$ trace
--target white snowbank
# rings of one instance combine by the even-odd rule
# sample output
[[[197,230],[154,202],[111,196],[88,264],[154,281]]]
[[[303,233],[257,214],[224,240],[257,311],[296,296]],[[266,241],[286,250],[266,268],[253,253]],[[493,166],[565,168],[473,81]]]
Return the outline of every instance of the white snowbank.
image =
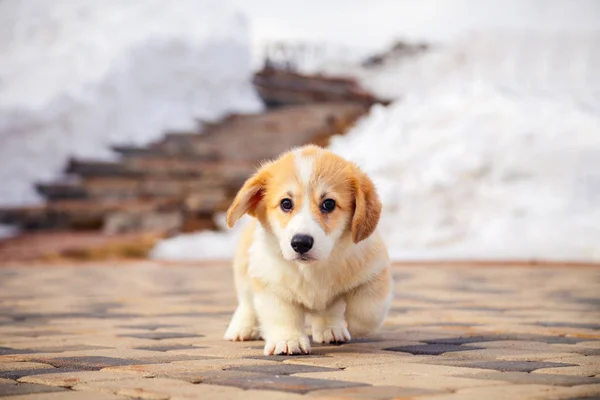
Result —
[[[512,0],[492,1],[470,0],[428,0],[410,1],[388,0],[352,0],[336,1],[308,0],[298,1],[246,0],[229,0],[241,8],[252,21],[252,37],[256,66],[261,65],[266,44],[276,41],[317,43],[322,47],[336,43],[351,50],[363,48],[373,52],[397,38],[434,43],[452,43],[468,32],[493,29],[518,30],[526,29],[545,33],[561,31],[572,32],[600,32],[600,3],[596,0]],[[340,54],[344,59],[348,55]]]
[[[347,136],[334,138],[330,149],[359,163],[376,182],[385,206],[380,228],[395,258],[512,259],[600,260],[600,115],[563,99],[519,96],[488,85],[438,87],[435,94],[409,96],[387,108],[377,107]]]
[[[333,139],[331,149],[358,162],[376,181],[385,202],[381,228],[395,258],[455,258],[466,259],[527,258],[583,261],[600,260],[600,79],[597,73],[600,68],[600,34],[537,34],[492,32],[474,35],[415,59],[399,60],[374,71],[359,72],[364,83],[381,95],[403,98],[388,108],[378,107],[346,136]]]
[[[401,98],[407,93],[437,92],[439,86],[454,85],[458,87],[483,82],[519,95],[539,97],[567,97],[579,106],[600,108],[600,53],[600,33],[573,33],[561,32],[540,34],[524,31],[484,31],[465,36],[450,45],[436,46],[419,56],[392,60],[382,67],[370,69],[354,68],[346,72],[358,77],[364,86],[385,98]],[[344,73],[338,68],[337,73]]]
[[[16,227],[2,224],[0,224],[0,239],[3,239],[12,237],[17,235],[18,234],[18,230]]]
[[[247,24],[243,16],[218,1],[179,0],[171,3],[161,0],[97,1],[61,0],[46,1],[28,0],[5,0],[0,3],[0,157],[0,205],[31,203],[37,199],[32,187],[32,182],[56,178],[69,154],[98,158],[111,156],[107,146],[112,143],[145,143],[157,138],[168,129],[194,129],[196,118],[211,120],[230,112],[252,112],[260,110],[261,104],[250,83],[251,65]]]
[[[150,253],[151,258],[168,260],[187,261],[206,259],[227,259],[231,258],[234,252],[236,244],[244,227],[251,217],[245,216],[230,230],[227,230],[225,222],[225,214],[216,215],[215,221],[221,229],[219,232],[203,231],[195,233],[184,234],[168,239],[160,241]]]

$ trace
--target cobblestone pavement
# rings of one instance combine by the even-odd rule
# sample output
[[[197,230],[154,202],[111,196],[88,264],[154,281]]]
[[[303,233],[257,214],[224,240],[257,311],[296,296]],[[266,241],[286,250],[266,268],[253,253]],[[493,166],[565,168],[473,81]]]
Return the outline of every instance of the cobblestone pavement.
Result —
[[[314,345],[312,356],[263,357],[262,342],[229,343],[221,339],[235,304],[230,268],[223,265],[201,266],[162,266],[150,263],[113,267],[44,267],[0,268],[0,394],[15,399],[234,399],[522,399],[600,399],[600,267],[527,267],[395,266],[396,296],[389,316],[382,330],[366,339],[339,346]]]

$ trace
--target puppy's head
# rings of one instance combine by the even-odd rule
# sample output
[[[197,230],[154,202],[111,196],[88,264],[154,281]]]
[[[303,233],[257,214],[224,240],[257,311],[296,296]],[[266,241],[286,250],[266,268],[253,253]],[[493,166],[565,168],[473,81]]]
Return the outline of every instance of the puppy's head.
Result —
[[[277,239],[282,256],[287,260],[294,260],[302,262],[325,260],[339,241],[348,240],[357,243],[369,237],[375,229],[380,218],[381,204],[372,181],[354,164],[328,151],[316,146],[305,146],[284,154],[278,159],[264,165],[251,177],[245,183],[238,193],[227,213],[227,223],[230,228],[246,213],[257,218],[266,231]]]

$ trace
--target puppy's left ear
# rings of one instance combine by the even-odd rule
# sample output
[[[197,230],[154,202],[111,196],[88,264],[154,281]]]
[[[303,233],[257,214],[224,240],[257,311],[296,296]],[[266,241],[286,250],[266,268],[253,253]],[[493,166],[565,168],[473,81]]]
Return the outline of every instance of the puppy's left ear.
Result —
[[[370,178],[364,173],[357,168],[354,181],[355,203],[355,208],[351,226],[351,232],[354,243],[358,243],[367,238],[375,231],[380,218],[382,206],[374,185]]]
[[[228,227],[232,228],[239,219],[246,213],[251,216],[255,216],[256,209],[263,198],[264,191],[268,177],[268,173],[265,167],[263,167],[247,180],[237,194],[234,200],[227,211],[226,222]]]

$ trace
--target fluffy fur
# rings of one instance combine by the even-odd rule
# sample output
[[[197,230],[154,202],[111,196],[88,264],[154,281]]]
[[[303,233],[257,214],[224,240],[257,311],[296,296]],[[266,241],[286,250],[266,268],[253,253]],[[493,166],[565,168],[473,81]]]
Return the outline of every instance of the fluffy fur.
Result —
[[[240,341],[264,338],[266,343],[264,350],[265,355],[310,353],[310,342],[304,328],[306,315],[310,317],[313,343],[347,342],[354,336],[365,335],[382,324],[388,310],[392,295],[392,281],[387,250],[376,230],[381,211],[381,205],[373,183],[356,165],[328,151],[316,146],[306,146],[286,153],[276,160],[263,165],[241,188],[227,213],[227,224],[231,227],[245,214],[255,217],[246,228],[236,251],[234,262],[234,275],[239,305],[235,312],[225,335],[227,340]],[[314,242],[310,251],[300,254],[292,248],[291,242],[295,235],[310,235]],[[330,211],[324,209],[324,200],[334,200],[335,208]],[[290,200],[293,209],[288,210],[281,204],[284,199]]]

